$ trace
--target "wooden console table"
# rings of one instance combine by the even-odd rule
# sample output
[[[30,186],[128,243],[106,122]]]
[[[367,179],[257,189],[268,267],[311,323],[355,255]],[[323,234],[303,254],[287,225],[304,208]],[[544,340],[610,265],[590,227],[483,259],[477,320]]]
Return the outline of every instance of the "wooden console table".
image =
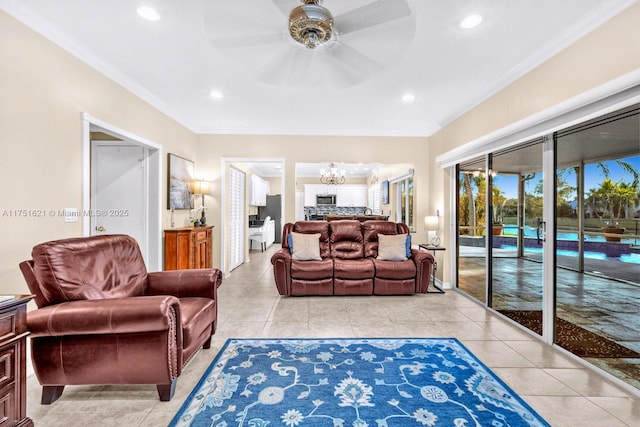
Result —
[[[164,270],[197,269],[208,268],[212,268],[212,238],[213,226],[198,226],[196,227],[188,227],[164,230]]]
[[[34,425],[32,420],[26,416],[26,339],[29,334],[26,323],[27,304],[33,297],[29,295],[2,295],[0,302],[0,424],[4,426],[29,427]]]

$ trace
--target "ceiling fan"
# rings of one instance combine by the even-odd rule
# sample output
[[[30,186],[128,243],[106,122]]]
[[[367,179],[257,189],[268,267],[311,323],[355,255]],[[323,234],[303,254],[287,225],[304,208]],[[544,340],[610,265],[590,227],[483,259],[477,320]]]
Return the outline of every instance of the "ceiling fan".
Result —
[[[272,0],[273,4],[260,0],[247,0],[242,2],[208,1],[205,13],[205,25],[212,44],[241,69],[256,79],[270,84],[313,87],[330,86],[344,87],[361,83],[381,71],[397,64],[413,39],[415,28],[415,18],[407,0]]]

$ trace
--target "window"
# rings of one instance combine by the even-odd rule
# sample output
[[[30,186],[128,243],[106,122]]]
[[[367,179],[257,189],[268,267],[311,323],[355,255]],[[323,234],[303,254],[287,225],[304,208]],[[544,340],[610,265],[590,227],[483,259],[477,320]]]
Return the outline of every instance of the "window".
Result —
[[[413,176],[412,174],[397,180],[392,181],[396,187],[396,222],[401,222],[406,224],[410,230],[414,230],[414,202],[413,204],[414,196],[414,187]]]
[[[372,186],[368,188],[367,208],[371,210],[372,214],[377,215],[382,215],[381,206],[381,194],[380,183]]]

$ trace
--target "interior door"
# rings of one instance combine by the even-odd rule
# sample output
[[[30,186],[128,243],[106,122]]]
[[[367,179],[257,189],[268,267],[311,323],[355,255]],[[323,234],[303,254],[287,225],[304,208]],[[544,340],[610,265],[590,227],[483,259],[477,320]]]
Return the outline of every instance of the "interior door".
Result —
[[[119,144],[112,141],[92,141],[92,164],[91,175],[92,185],[91,210],[86,215],[90,216],[91,228],[91,235],[106,234],[126,234],[135,238],[139,245],[146,262],[147,260],[148,237],[146,232],[147,204],[147,198],[145,164],[145,148],[137,145]]]

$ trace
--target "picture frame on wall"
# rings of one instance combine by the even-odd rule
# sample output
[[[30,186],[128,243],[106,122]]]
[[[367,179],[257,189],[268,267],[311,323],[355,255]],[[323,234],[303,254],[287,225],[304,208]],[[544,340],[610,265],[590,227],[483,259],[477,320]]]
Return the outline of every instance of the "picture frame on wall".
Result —
[[[195,167],[194,162],[171,153],[168,153],[168,181],[167,209],[182,210],[191,208],[191,183],[193,180]]]
[[[382,182],[381,187],[381,204],[389,204],[389,182],[390,181],[386,180]]]

